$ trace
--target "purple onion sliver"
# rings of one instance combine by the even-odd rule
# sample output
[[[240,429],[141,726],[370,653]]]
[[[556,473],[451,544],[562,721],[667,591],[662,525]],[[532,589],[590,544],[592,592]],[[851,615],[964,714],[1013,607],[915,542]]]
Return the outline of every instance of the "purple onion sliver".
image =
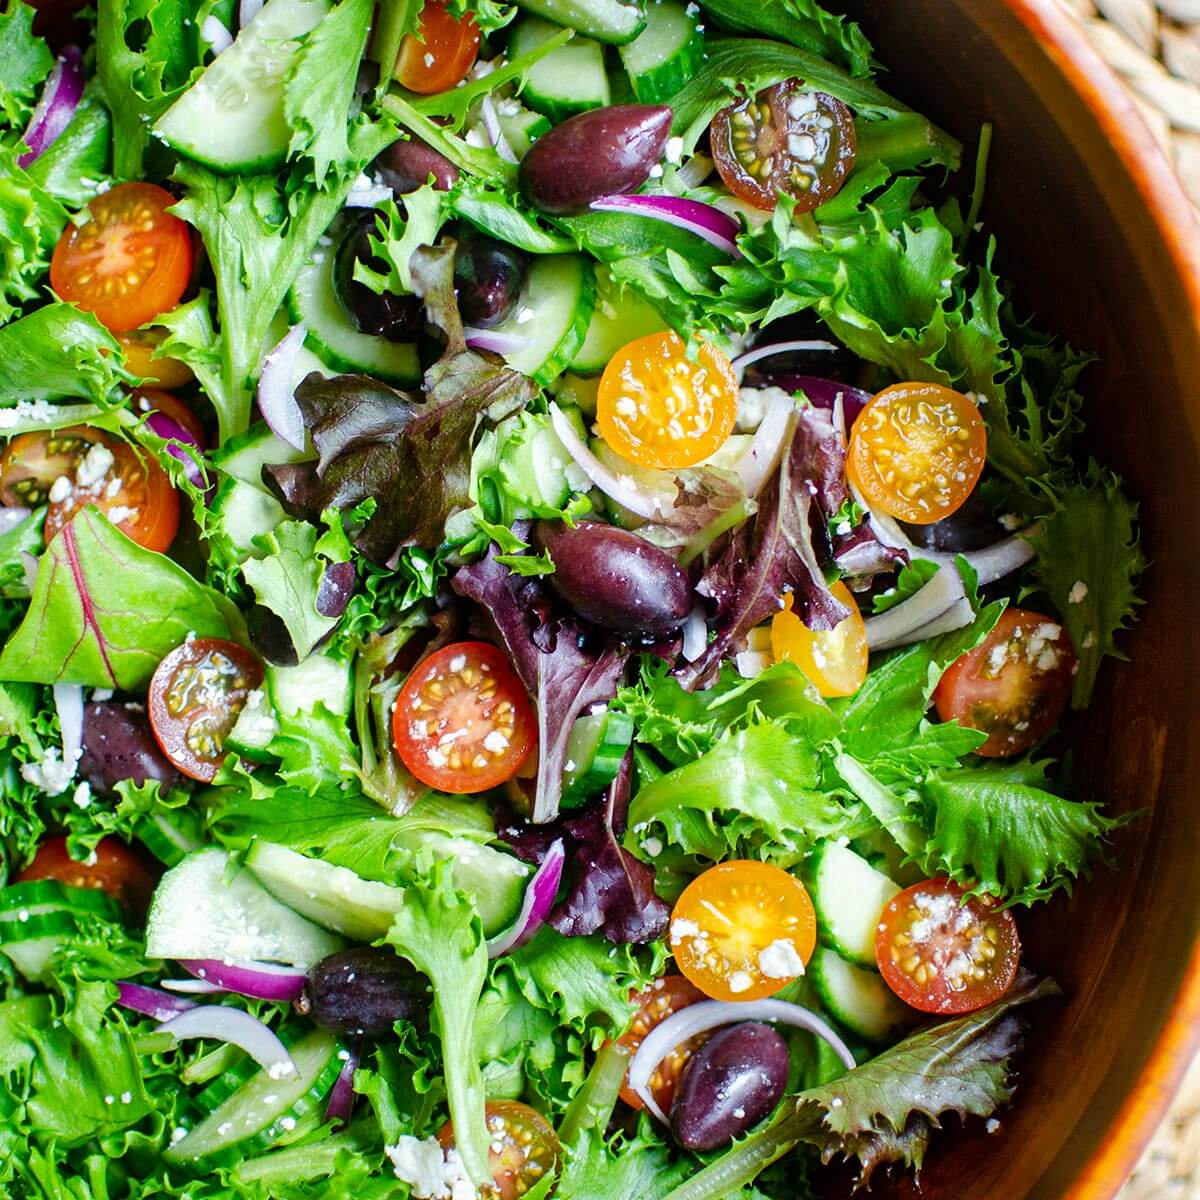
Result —
[[[736,220],[713,206],[696,200],[666,195],[628,195],[618,194],[601,197],[593,201],[590,206],[595,211],[628,212],[651,219],[655,219],[697,235],[711,245],[735,258],[742,257],[735,240],[740,232],[740,226]]]
[[[118,1005],[150,1017],[160,1022],[167,1021],[196,1006],[196,1002],[181,996],[176,996],[148,986],[126,981],[117,981],[118,995]]]
[[[28,508],[15,506],[7,507],[0,507],[0,534],[8,533],[19,526],[32,515],[32,510]]]
[[[264,0],[240,0],[239,11],[239,29],[245,28],[250,22],[256,16],[263,6]]]
[[[295,968],[255,962],[227,962],[219,960],[180,960],[180,965],[200,980],[218,989],[268,1001],[289,1002],[297,999],[302,994],[306,978],[305,973]]]
[[[81,51],[73,45],[63,48],[47,81],[22,139],[30,149],[16,159],[21,168],[29,167],[62,133],[70,122],[82,96],[84,85]]]
[[[306,442],[306,430],[301,410],[295,398],[296,361],[306,337],[306,326],[302,322],[292,328],[269,353],[265,358],[257,390],[258,405],[263,418],[276,436],[297,450],[304,450]]]
[[[194,979],[165,979],[161,981],[163,987],[173,992],[203,995],[223,994],[228,990],[206,980]]]
[[[872,398],[872,394],[838,381],[817,377],[784,373],[775,374],[766,371],[762,372],[766,385],[779,387],[788,392],[802,391],[811,403],[818,407],[831,410],[835,408],[837,396],[842,394],[847,427],[852,426],[859,413]]]
[[[146,416],[146,425],[158,436],[169,442],[177,442],[181,445],[170,445],[166,448],[170,454],[184,464],[189,481],[199,488],[203,488],[206,483],[205,474],[201,466],[184,447],[189,446],[202,451],[203,445],[181,424],[161,411],[153,410]]]
[[[159,1030],[173,1035],[177,1040],[209,1038],[238,1046],[275,1078],[283,1079],[295,1074],[296,1067],[286,1048],[275,1033],[262,1022],[244,1010],[222,1005],[198,1005],[160,1025]]]
[[[466,344],[469,348],[489,351],[503,355],[515,354],[528,347],[531,341],[529,336],[520,334],[468,327],[465,331]]]
[[[344,1064],[330,1092],[325,1115],[326,1121],[336,1121],[340,1127],[344,1127],[351,1118],[355,1099],[354,1086],[354,1076],[359,1064],[360,1046],[356,1045],[348,1051]]]
[[[488,942],[488,956],[494,958],[518,949],[532,938],[548,917],[556,899],[566,857],[562,841],[558,839],[551,845],[541,865],[526,887],[521,911],[511,927]]]
[[[345,612],[356,585],[356,572],[353,562],[332,563],[327,566],[320,582],[315,605],[318,612],[328,618],[338,618]]]

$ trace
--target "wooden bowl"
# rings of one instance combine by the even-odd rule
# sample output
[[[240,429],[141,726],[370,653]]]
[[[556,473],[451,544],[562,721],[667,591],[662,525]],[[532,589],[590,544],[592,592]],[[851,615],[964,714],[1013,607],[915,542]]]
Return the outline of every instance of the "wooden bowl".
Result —
[[[1141,620],[1120,642],[1133,661],[1103,667],[1095,703],[1074,730],[1080,794],[1100,798],[1115,811],[1144,813],[1114,840],[1120,871],[1101,870],[1071,898],[1046,906],[1023,925],[1030,960],[1062,982],[1067,999],[1038,1006],[1021,1068],[1016,1104],[992,1137],[976,1129],[935,1142],[917,1189],[910,1181],[877,1182],[871,1194],[932,1200],[1106,1200],[1115,1194],[1150,1137],[1200,1040],[1200,433],[1200,225],[1168,165],[1121,86],[1054,0],[845,0],[844,9],[861,22],[887,68],[882,84],[960,136],[972,154],[981,121],[992,121],[996,132],[983,219],[998,239],[997,270],[1014,284],[1019,306],[1101,359],[1085,378],[1088,450],[1124,475],[1142,505],[1143,534],[1152,566],[1145,579]]]

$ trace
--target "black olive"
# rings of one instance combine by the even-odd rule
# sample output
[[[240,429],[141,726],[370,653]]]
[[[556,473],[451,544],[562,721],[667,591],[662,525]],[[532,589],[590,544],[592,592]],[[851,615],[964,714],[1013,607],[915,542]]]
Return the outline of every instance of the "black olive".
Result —
[[[337,249],[333,275],[335,292],[354,325],[362,333],[404,343],[413,341],[421,328],[421,306],[416,296],[388,293],[378,294],[354,278],[355,264],[360,262],[382,273],[386,265],[372,255],[369,236],[377,230],[374,212],[366,212],[351,221]]]

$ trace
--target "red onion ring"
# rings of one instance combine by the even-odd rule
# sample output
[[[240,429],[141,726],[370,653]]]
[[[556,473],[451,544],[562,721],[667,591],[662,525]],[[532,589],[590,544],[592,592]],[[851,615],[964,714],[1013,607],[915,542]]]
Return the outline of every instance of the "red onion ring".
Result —
[[[203,995],[223,994],[228,990],[206,980],[192,979],[165,979],[161,981],[163,987],[173,992]]]
[[[26,168],[53,144],[69,124],[81,99],[85,83],[82,65],[82,54],[77,46],[65,46],[47,80],[22,139],[30,149],[16,158],[18,166]]]
[[[199,451],[204,449],[203,445],[182,425],[166,414],[158,410],[152,410],[146,417],[146,426],[159,437],[169,442],[176,442],[181,444],[167,446],[168,453],[184,464],[188,480],[199,488],[203,488],[207,481],[202,467],[185,447],[190,446]]]
[[[488,954],[491,959],[516,950],[531,940],[545,922],[553,907],[561,880],[566,857],[562,840],[558,839],[551,845],[542,863],[527,885],[521,909],[516,919],[509,928],[488,941]]]
[[[253,961],[227,962],[217,959],[180,960],[180,965],[190,973],[218,989],[269,1001],[290,1002],[299,998],[303,992],[307,975],[295,968]]]
[[[174,1017],[196,1006],[196,1002],[180,996],[174,996],[155,988],[128,981],[117,981],[118,995],[117,1003],[123,1007],[150,1017],[161,1022],[168,1021]]]
[[[682,628],[682,639],[681,654],[687,662],[695,662],[702,656],[707,646],[707,627],[705,606],[703,600],[698,600],[694,605]]]
[[[359,1063],[360,1047],[356,1046],[348,1051],[342,1051],[346,1056],[343,1066],[329,1094],[324,1120],[337,1122],[340,1127],[344,1127],[351,1118],[355,1097],[353,1085],[354,1075]]]
[[[734,358],[731,363],[740,384],[746,368],[756,362],[785,353],[794,352],[817,351],[834,352],[839,348],[831,342],[824,340],[809,339],[788,341],[756,347]],[[791,387],[786,390],[797,390]]]
[[[508,355],[518,353],[529,345],[531,340],[529,336],[515,333],[469,327],[464,330],[467,346],[473,349],[489,351],[502,355]]]
[[[59,719],[64,765],[73,776],[82,752],[83,712],[83,690],[80,684],[55,684],[52,689],[54,702]]]
[[[10,506],[0,507],[0,534],[8,533],[19,526],[32,515],[32,509],[26,507]]]
[[[257,392],[258,405],[263,418],[276,436],[296,449],[303,451],[306,443],[306,432],[300,407],[295,399],[295,362],[306,336],[306,326],[302,322],[293,327],[268,354],[264,361]]]
[[[626,212],[657,220],[697,235],[711,245],[735,258],[742,257],[735,240],[741,230],[737,221],[713,206],[693,199],[660,194],[648,195],[630,195],[616,194],[601,197],[591,202],[590,209],[597,211]]]
[[[271,1029],[244,1010],[222,1005],[198,1005],[160,1025],[159,1031],[169,1033],[178,1040],[208,1038],[236,1045],[262,1066],[274,1078],[283,1078],[295,1073],[295,1065],[285,1046]]]
[[[764,413],[751,445],[738,464],[738,471],[746,496],[754,499],[778,466],[791,427],[796,405],[791,395],[768,395]]]

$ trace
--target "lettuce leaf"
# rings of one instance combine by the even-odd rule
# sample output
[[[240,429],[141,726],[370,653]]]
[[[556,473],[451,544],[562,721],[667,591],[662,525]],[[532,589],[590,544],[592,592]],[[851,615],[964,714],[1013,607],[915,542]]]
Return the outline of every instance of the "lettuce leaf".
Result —
[[[98,90],[93,84],[89,84],[69,123],[60,135],[35,161],[25,168],[28,177],[57,200],[72,207],[83,205],[96,196],[109,181],[108,166],[111,147],[111,116],[98,96]]]
[[[17,163],[17,148],[0,146],[0,325],[15,316],[23,303],[39,298],[53,248],[67,223],[68,213],[59,201],[37,183]]]
[[[32,110],[38,87],[52,69],[54,58],[44,41],[32,33],[35,9],[19,0],[14,0],[0,15],[0,115],[12,129],[23,128]]]

